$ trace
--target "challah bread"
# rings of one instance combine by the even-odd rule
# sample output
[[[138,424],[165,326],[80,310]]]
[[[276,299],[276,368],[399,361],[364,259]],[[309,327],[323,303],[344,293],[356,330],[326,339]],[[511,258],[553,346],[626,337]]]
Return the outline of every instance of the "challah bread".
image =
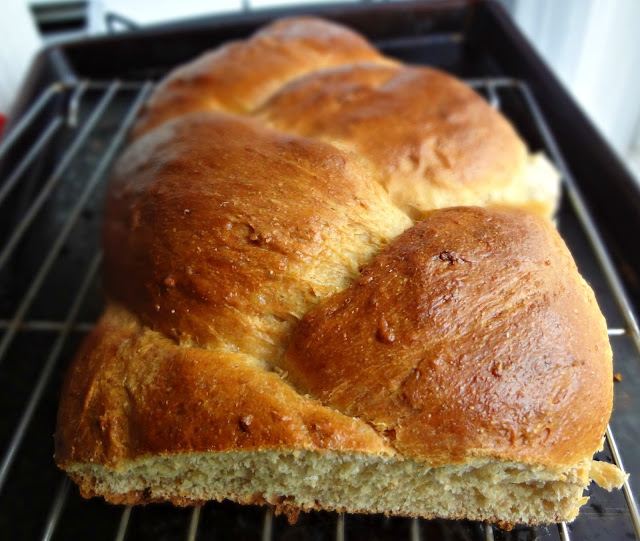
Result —
[[[494,193],[520,176],[527,152],[510,125],[479,97],[452,78],[434,70],[403,67],[378,55],[360,36],[326,22],[305,18],[278,22],[249,41],[221,49],[168,77],[152,98],[114,172],[108,194],[104,234],[104,285],[108,306],[72,364],[63,387],[56,434],[56,461],[79,484],[82,494],[128,504],[164,501],[185,505],[226,498],[245,503],[270,503],[293,519],[300,510],[320,509],[487,520],[509,525],[575,518],[590,476],[609,489],[624,479],[616,467],[591,460],[602,440],[612,403],[611,356],[605,322],[560,237],[546,219],[514,208],[459,207],[436,210],[427,207],[463,203],[485,204],[503,199],[470,194]],[[433,110],[419,102],[418,91],[428,95],[434,85]],[[263,51],[257,66],[253,89],[248,61]],[[415,107],[416,126],[402,108]],[[535,197],[514,205],[540,204]],[[371,134],[379,129],[378,152]],[[449,194],[429,196],[440,187]],[[238,70],[221,81],[223,71]]]

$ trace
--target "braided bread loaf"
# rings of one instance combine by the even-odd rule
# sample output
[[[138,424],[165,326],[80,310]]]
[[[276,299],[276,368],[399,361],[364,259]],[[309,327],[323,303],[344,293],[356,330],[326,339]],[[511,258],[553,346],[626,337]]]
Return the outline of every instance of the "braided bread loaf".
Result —
[[[591,460],[601,443],[612,404],[611,354],[604,319],[564,244],[548,220],[515,207],[528,207],[548,217],[555,207],[558,180],[542,158],[531,158],[508,122],[465,85],[434,69],[406,66],[380,55],[360,36],[340,26],[310,17],[276,22],[247,41],[229,44],[173,72],[158,86],[132,131],[132,142],[116,166],[108,196],[104,235],[107,308],[72,364],[63,389],[56,436],[56,462],[72,476],[85,496],[101,495],[111,502],[131,504],[168,500],[181,506],[226,498],[245,503],[270,503],[293,519],[300,510],[321,509],[489,520],[507,524],[569,520],[576,516],[590,475],[608,488],[623,481],[617,468]]]

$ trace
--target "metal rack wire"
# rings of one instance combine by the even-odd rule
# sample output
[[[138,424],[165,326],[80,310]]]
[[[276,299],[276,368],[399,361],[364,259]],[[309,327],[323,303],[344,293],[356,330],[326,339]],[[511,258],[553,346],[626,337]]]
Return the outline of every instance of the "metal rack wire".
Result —
[[[47,89],[0,144],[0,161],[22,142],[25,149],[21,158],[5,171],[0,187],[0,205],[10,205],[28,176],[34,177],[38,188],[22,207],[19,218],[0,247],[0,278],[3,272],[23,273],[21,253],[27,250],[33,239],[33,231],[56,200],[56,195],[73,174],[75,163],[88,155],[95,156],[89,172],[69,200],[62,219],[56,219],[60,227],[51,233],[45,248],[39,255],[12,301],[0,310],[0,367],[16,362],[12,348],[22,334],[54,335],[34,380],[25,387],[23,402],[12,425],[5,429],[7,437],[0,464],[0,497],[5,497],[3,492],[47,395],[56,395],[59,376],[74,338],[75,342],[90,328],[98,307],[96,283],[102,260],[97,235],[84,245],[83,264],[76,269],[73,289],[64,312],[53,317],[37,306],[41,297],[51,288],[64,288],[67,284],[51,283],[51,276],[62,257],[71,237],[82,230],[81,218],[93,200],[99,214],[100,193],[107,172],[119,150],[130,126],[153,86],[151,82],[85,81],[74,85],[57,83]],[[619,324],[609,327],[610,337],[630,339],[635,347],[633,362],[640,361],[640,335],[638,324],[621,281],[577,186],[559,150],[530,89],[525,82],[504,78],[471,79],[468,83],[484,94],[495,107],[502,108],[505,99],[517,99],[522,103],[542,145],[562,174],[569,207],[585,233],[609,290],[606,294],[615,301],[619,310]],[[35,527],[43,540],[55,539],[65,521],[69,499],[81,502],[67,477],[59,473],[51,473],[58,485],[44,504],[47,510]],[[347,541],[358,524],[357,518],[343,515],[325,514],[322,525],[334,540]],[[434,527],[452,530],[452,523],[409,519],[402,519],[402,534],[392,537],[419,541]],[[640,518],[629,482],[624,485],[624,509],[617,503],[618,514],[628,521],[627,534],[640,539]],[[182,531],[176,537],[191,541],[200,538],[206,507],[180,513]],[[111,517],[112,530],[108,538],[120,541],[131,538],[132,522],[136,521],[137,510],[125,506],[119,512],[119,518]],[[288,528],[266,508],[261,518],[253,516],[262,541],[276,538]],[[561,525],[532,529],[530,538],[567,540],[581,538],[572,531],[574,525]],[[462,526],[471,539],[506,539],[507,534],[488,525],[470,523]],[[622,468],[622,455],[609,427],[606,434],[608,452],[612,460]],[[36,167],[47,153],[53,153],[53,165],[48,168]],[[41,123],[36,135],[23,144],[35,122]],[[91,145],[102,128],[102,146]],[[50,458],[43,468],[55,472],[55,466]],[[106,118],[113,118],[112,124],[100,128]],[[85,309],[93,298],[94,309]],[[62,150],[55,145],[64,138]]]

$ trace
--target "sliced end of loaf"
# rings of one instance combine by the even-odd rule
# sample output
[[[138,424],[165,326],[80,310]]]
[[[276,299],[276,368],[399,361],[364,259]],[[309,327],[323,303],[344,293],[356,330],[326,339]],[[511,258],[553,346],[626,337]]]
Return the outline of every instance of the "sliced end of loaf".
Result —
[[[170,500],[177,505],[201,504],[208,500],[229,500],[245,503],[268,503],[274,505],[277,513],[286,513],[293,522],[300,511],[319,509],[407,516],[458,518],[496,522],[507,528],[517,523],[532,524],[573,520],[586,500],[582,494],[589,481],[591,460],[585,460],[564,471],[514,462],[505,462],[484,458],[465,464],[431,467],[417,461],[363,454],[305,451],[260,451],[252,452],[205,453],[151,457],[130,462],[123,470],[115,471],[96,464],[76,463],[66,467],[85,497],[101,495],[113,503],[136,504]]]

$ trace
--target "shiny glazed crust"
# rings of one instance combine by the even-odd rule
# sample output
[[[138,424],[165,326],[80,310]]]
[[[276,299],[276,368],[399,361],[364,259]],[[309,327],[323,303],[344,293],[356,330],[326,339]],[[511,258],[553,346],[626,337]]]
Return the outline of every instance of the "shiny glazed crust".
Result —
[[[250,113],[262,104],[271,94],[291,80],[316,70],[363,61],[390,64],[396,63],[382,56],[364,38],[340,25],[311,17],[277,21],[261,30],[248,40],[228,43],[175,70],[158,87],[149,101],[132,131],[132,136],[137,137],[172,118],[200,110],[225,111],[242,114]]]
[[[612,407],[611,356],[604,319],[562,240],[545,218],[512,208],[445,207],[502,203],[534,207],[547,217],[555,205],[553,189],[533,194],[526,148],[505,119],[469,88],[438,70],[404,66],[379,54],[360,36],[340,26],[308,17],[276,22],[246,41],[229,44],[173,72],[156,90],[133,130],[131,143],[116,166],[109,189],[104,233],[106,310],[72,363],[63,388],[56,432],[56,462],[76,479],[84,494],[127,504],[166,500],[181,505],[228,497],[241,502],[270,502],[286,513],[318,508],[533,523],[574,518]],[[362,499],[354,473],[354,494],[336,495],[313,483],[344,473],[344,467],[368,470],[371,487],[387,486],[378,499]],[[225,460],[234,453],[249,453],[257,479]],[[430,475],[410,502],[400,488],[417,473]],[[291,476],[277,469],[288,460],[305,482],[282,493]],[[469,502],[452,492],[434,507],[443,486],[470,494]],[[619,485],[617,473],[596,468],[601,479]],[[226,475],[235,488],[212,486]],[[556,180],[540,176],[548,188]],[[471,472],[465,487],[462,472]]]
[[[463,463],[483,456],[565,468],[592,456],[600,446],[612,404],[611,355],[604,321],[589,287],[584,283],[559,235],[545,221],[522,211],[459,207],[437,211],[399,237],[366,266],[351,286],[311,308],[295,329],[284,358],[256,354],[252,343],[179,344],[146,326],[126,308],[112,302],[76,358],[63,391],[57,438],[57,460],[62,464],[78,461],[104,463],[117,468],[119,462],[158,453],[271,448],[346,450],[400,454],[433,465]],[[271,290],[272,282],[264,281],[255,288]],[[231,329],[242,334],[240,318]],[[151,311],[163,325],[164,313]],[[236,316],[252,321],[250,313]]]
[[[431,68],[373,63],[359,63],[315,72],[300,78],[285,86],[260,108],[257,115],[277,128],[327,141],[342,149],[352,151],[375,179],[387,189],[395,203],[406,212],[418,218],[422,211],[459,204],[485,205],[501,198],[501,192],[522,174],[526,159],[526,148],[509,123],[470,88],[451,76]]]
[[[368,424],[340,413],[296,392],[277,373],[262,366],[254,359],[244,354],[180,346],[171,340],[142,326],[127,310],[111,304],[83,346],[66,380],[59,416],[56,457],[62,466],[78,462],[103,464],[116,469],[126,461],[146,456],[185,452],[275,449],[363,451],[390,455],[393,451]]]
[[[445,464],[482,456],[554,466],[569,466],[598,451],[612,404],[611,355],[605,320],[600,314],[591,289],[581,278],[562,240],[550,224],[524,211],[460,207],[436,211],[396,239],[367,266],[349,288],[310,310],[295,330],[283,364],[297,389],[348,415],[367,421],[383,433],[403,455],[419,458],[431,464]]]
[[[273,362],[282,356],[293,324],[317,301],[347,286],[367,261],[387,242],[412,224],[409,218],[392,205],[386,193],[345,154],[324,143],[271,130],[255,120],[222,113],[203,112],[173,120],[131,145],[118,164],[108,194],[105,233],[105,286],[109,296],[130,308],[145,324],[177,340],[209,348],[225,346]]]

